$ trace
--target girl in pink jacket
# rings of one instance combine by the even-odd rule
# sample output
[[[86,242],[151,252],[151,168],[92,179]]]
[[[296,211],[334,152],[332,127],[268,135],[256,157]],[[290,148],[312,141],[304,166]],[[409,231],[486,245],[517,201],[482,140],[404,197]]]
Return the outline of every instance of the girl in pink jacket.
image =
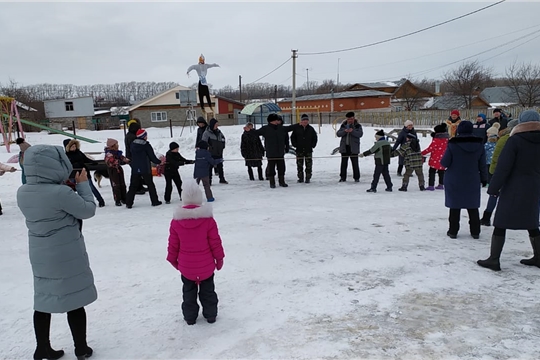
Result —
[[[199,308],[197,301],[197,294],[203,309],[202,314],[209,324],[216,322],[218,298],[214,286],[214,270],[220,270],[223,265],[224,252],[216,221],[214,220],[211,205],[207,204],[203,205],[203,198],[201,190],[194,180],[190,180],[183,183],[182,206],[175,210],[173,220],[171,221],[167,260],[171,263],[174,268],[180,271],[183,284],[183,297],[182,310],[184,318],[188,325],[194,325],[198,316]]]

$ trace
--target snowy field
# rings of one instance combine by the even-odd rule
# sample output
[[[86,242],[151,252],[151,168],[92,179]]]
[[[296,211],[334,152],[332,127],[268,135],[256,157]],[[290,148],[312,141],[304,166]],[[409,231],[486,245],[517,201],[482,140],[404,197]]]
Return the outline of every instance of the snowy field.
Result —
[[[354,184],[350,165],[347,183],[339,183],[339,155],[328,156],[339,143],[330,125],[323,127],[314,156],[326,156],[315,160],[312,184],[297,184],[294,157],[287,161],[287,188],[269,189],[268,182],[249,181],[239,149],[242,126],[221,127],[228,140],[225,152],[225,174],[230,185],[214,184],[214,214],[219,226],[226,255],[223,270],[216,273],[216,289],[220,301],[218,321],[211,326],[200,317],[195,327],[184,324],[180,307],[182,299],[180,274],[166,262],[168,229],[173,210],[179,203],[175,189],[172,204],[153,208],[147,195],[137,196],[133,209],[115,207],[108,179],[103,179],[101,191],[107,207],[97,209],[97,215],[84,223],[83,231],[100,299],[88,307],[88,343],[95,351],[93,359],[270,359],[540,359],[540,269],[519,265],[519,260],[532,254],[526,231],[509,233],[501,261],[503,271],[498,273],[476,266],[476,260],[488,256],[492,228],[483,227],[479,241],[469,236],[466,212],[462,213],[461,230],[456,240],[446,237],[448,212],[444,205],[444,191],[420,192],[414,176],[406,193],[398,192],[402,179],[396,176],[397,158],[390,167],[395,191],[386,194],[382,178],[376,194],[367,193],[373,172],[373,157],[360,159],[361,181]],[[32,323],[32,275],[27,253],[27,233],[23,217],[16,205],[15,193],[20,184],[20,172],[0,177],[0,197],[5,213],[0,218],[0,330],[0,359],[31,359],[35,344]],[[54,348],[67,350],[66,358],[74,358],[72,343],[65,315],[54,315],[50,339]],[[187,159],[194,158],[194,133],[175,127],[173,140],[180,144],[180,151]],[[150,129],[149,139],[156,151],[164,154],[170,141],[169,129]],[[30,144],[61,144],[64,136],[30,132],[27,139]],[[123,141],[122,130],[94,132],[80,130],[80,135],[104,142],[108,136]],[[364,127],[362,151],[373,145],[374,128]],[[82,151],[101,151],[105,145],[82,143]],[[10,155],[0,147],[0,161],[4,162],[19,150],[15,144]],[[164,179],[157,177],[154,182],[163,201]],[[192,177],[192,164],[181,168],[182,178]],[[431,138],[421,138],[422,149],[428,146]],[[488,198],[483,194],[483,209]],[[127,182],[130,168],[125,167]]]

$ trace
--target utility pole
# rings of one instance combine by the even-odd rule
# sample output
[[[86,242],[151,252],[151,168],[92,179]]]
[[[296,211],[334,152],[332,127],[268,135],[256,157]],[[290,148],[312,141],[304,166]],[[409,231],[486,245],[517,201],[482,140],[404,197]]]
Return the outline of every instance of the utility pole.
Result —
[[[277,94],[277,85],[275,85],[274,90],[275,101],[276,105],[278,103]]]
[[[340,64],[340,58],[338,58],[337,73],[337,82],[338,92],[339,90],[339,72],[340,68],[339,70]]]
[[[239,75],[239,92],[240,102],[242,102],[242,77],[243,76]]]
[[[291,116],[292,121],[293,119],[293,124],[297,123],[296,108],[296,67],[297,51],[299,50],[292,50],[292,72],[293,70],[292,79],[292,98],[291,109],[292,111]]]
[[[309,68],[306,69],[307,78],[306,76],[307,80],[307,89],[309,92],[309,85],[310,87],[309,80]]]

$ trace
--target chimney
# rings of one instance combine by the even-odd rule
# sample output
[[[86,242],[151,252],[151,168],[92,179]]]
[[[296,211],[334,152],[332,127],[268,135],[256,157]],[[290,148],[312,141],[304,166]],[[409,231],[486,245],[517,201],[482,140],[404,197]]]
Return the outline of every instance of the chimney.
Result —
[[[435,93],[438,95],[440,95],[440,82],[441,81],[437,80],[435,82]]]

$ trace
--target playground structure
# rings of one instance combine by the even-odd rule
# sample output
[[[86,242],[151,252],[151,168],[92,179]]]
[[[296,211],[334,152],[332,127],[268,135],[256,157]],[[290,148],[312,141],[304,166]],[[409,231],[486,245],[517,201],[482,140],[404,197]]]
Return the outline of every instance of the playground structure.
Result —
[[[15,99],[10,97],[0,97],[0,132],[1,132],[4,144],[8,153],[10,153],[10,145],[14,142],[16,137],[15,132],[17,132],[20,137],[24,137],[24,133],[22,127]],[[15,127],[14,126],[14,120],[16,120]]]

